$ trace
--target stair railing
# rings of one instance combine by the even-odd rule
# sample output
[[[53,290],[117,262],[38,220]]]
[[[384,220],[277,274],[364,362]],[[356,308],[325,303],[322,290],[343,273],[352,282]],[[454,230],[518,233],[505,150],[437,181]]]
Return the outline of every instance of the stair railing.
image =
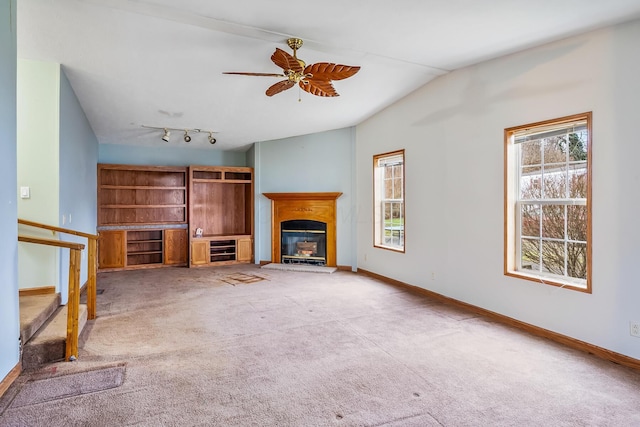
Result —
[[[68,291],[67,318],[65,356],[65,360],[76,360],[78,356],[79,323],[80,268],[81,260],[81,253],[85,246],[84,244],[22,235],[18,235],[18,241],[70,249]]]
[[[97,268],[97,244],[99,236],[94,234],[90,234],[56,226],[52,226],[22,219],[18,219],[18,223],[22,225],[45,229],[50,231],[63,233],[82,237],[87,239],[88,254],[87,255],[87,283],[86,287],[87,295],[87,310],[88,320],[92,320],[96,318],[96,296],[97,290],[96,286]]]
[[[69,267],[66,342],[65,353],[65,360],[72,360],[78,357],[79,319],[80,284],[81,254],[85,244],[51,239],[47,239],[29,236],[19,235],[17,241],[66,248],[70,249]],[[86,286],[87,296],[87,316],[88,320],[96,319],[96,302],[97,250],[98,235],[81,232],[69,229],[26,220],[18,219],[18,224],[48,230],[54,233],[58,232],[86,238],[88,251],[87,258],[87,282]]]

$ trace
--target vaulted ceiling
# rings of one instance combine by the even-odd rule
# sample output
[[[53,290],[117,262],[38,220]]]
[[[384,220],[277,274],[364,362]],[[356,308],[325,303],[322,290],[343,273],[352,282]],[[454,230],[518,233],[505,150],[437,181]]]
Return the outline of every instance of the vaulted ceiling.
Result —
[[[141,127],[197,128],[216,131],[217,144],[211,147],[205,135],[195,135],[188,146],[227,150],[245,150],[251,143],[340,128],[358,124],[433,79],[455,69],[604,26],[640,17],[639,0],[327,0],[320,1],[260,0],[233,1],[171,0],[18,0],[18,58],[61,63],[100,143],[186,146],[180,133],[168,143],[161,141],[162,132]],[[287,51],[286,38],[300,37],[305,43],[297,55],[307,63],[330,62],[362,67],[358,75],[334,83],[340,97],[320,98],[294,88],[270,97],[264,91],[278,80],[273,78],[224,75],[224,71],[275,73],[282,71],[269,60],[276,47]]]

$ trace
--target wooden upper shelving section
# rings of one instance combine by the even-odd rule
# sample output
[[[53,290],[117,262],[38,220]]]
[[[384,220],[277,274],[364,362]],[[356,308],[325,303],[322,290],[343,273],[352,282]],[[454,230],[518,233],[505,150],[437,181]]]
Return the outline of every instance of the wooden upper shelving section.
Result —
[[[147,166],[98,164],[98,226],[157,224],[185,224],[187,220],[187,167]]]

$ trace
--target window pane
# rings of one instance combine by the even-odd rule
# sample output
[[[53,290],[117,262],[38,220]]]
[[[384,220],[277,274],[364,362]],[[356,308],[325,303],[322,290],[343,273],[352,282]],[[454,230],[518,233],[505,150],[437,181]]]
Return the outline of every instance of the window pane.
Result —
[[[537,199],[541,198],[541,179],[540,166],[536,166],[532,167],[523,167],[520,182],[520,197],[525,200],[530,199]]]
[[[562,242],[546,241],[542,240],[542,271],[560,275],[565,275],[565,262],[564,243]]]
[[[394,198],[393,189],[393,180],[386,180],[385,178],[384,185],[384,198],[387,199],[392,199]]]
[[[521,150],[521,165],[525,166],[528,165],[541,165],[541,140],[535,140],[533,141],[524,142],[520,144]]]
[[[562,163],[566,162],[566,155],[564,147],[566,145],[564,137],[552,137],[548,138],[543,139],[544,164],[547,165],[547,164]]]
[[[389,203],[383,203],[384,221],[384,226],[386,227],[390,226],[391,222],[391,216],[392,218],[391,211],[391,204]]]
[[[522,269],[535,271],[539,271],[540,247],[539,248],[540,242],[538,239],[532,239],[523,238],[521,241],[521,265]]]
[[[580,131],[582,132],[572,133],[568,135],[569,145],[569,161],[583,161],[587,159],[587,135],[586,131]]]
[[[565,233],[565,205],[547,205],[542,207],[542,237],[547,238],[564,239]]]
[[[543,188],[543,193],[542,198],[547,199],[566,198],[566,182],[567,176],[566,169],[557,167],[551,168],[547,168],[546,165],[544,169]]]
[[[587,198],[587,183],[586,164],[581,163],[579,164],[575,164],[570,166],[569,175],[569,198]]]
[[[534,237],[540,237],[540,205],[530,205],[522,204],[521,207],[521,233],[523,236]]]
[[[586,255],[587,251],[586,243],[568,243],[567,250],[567,275],[575,278],[586,279],[586,273],[587,259]]]
[[[585,242],[587,238],[587,207],[583,205],[576,205],[572,206],[567,206],[567,227],[568,239]]]

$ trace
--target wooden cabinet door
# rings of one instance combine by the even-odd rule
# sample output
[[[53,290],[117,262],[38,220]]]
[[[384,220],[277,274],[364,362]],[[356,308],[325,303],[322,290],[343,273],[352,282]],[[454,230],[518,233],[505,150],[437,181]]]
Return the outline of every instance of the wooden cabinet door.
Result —
[[[238,239],[237,241],[236,254],[236,258],[238,262],[251,262],[252,256],[252,239],[247,238],[245,239]]]
[[[125,265],[125,232],[122,230],[111,230],[109,231],[102,231],[99,233],[98,250],[98,268],[102,269],[109,268],[123,268]]]
[[[187,263],[187,229],[166,229],[164,232],[164,264],[169,265],[178,265]]]
[[[197,241],[193,241],[191,245],[191,265],[203,265],[209,263],[209,250],[210,244],[208,240]]]

